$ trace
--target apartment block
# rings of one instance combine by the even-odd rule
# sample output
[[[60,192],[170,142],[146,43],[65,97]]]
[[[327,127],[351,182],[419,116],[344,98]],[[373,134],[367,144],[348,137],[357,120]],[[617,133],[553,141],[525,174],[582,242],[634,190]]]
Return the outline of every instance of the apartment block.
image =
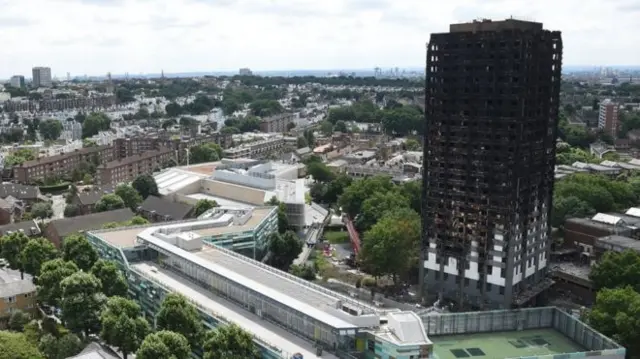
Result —
[[[551,236],[550,215],[554,176],[555,154],[562,58],[561,32],[545,30],[542,23],[508,19],[503,21],[484,20],[451,25],[448,33],[432,34],[427,47],[426,107],[425,116],[423,198],[423,233],[422,252],[424,267],[421,284],[427,288],[420,293],[457,301],[461,306],[500,308],[521,307],[535,302],[536,298],[553,283],[547,275]]]
[[[38,87],[52,87],[52,81],[51,68],[47,67],[33,67],[32,72],[33,86],[37,88]]]
[[[278,133],[282,133],[287,131],[287,124],[294,122],[293,114],[289,113],[280,114],[268,117],[262,119],[260,125],[260,132],[270,133],[274,132]]]
[[[11,77],[10,81],[10,85],[15,88],[24,88],[25,86],[25,80],[24,76],[20,75],[15,75]]]
[[[140,175],[145,174],[150,174],[163,167],[173,158],[173,150],[166,148],[159,148],[161,149],[148,151],[143,153],[105,163],[97,168],[97,180],[99,185],[115,185],[130,182]]]
[[[113,149],[109,146],[98,146],[96,147],[89,147],[75,150],[75,151],[54,156],[40,158],[22,163],[22,164],[13,168],[15,181],[22,184],[28,184],[33,183],[37,180],[54,177],[62,177],[69,176],[74,169],[77,168],[80,163],[84,162],[97,163],[97,164],[110,162],[113,158]]]
[[[178,156],[180,162],[182,163],[186,156],[186,150],[195,146],[206,143],[215,143],[224,148],[230,147],[232,143],[232,135],[228,134],[216,133],[211,135],[190,137],[182,137],[176,138],[164,133],[154,135],[119,138],[114,141],[114,158],[123,158],[162,148],[172,149],[174,157]]]
[[[614,139],[616,139],[619,125],[618,116],[618,104],[609,99],[604,99],[606,100],[602,101],[599,107],[598,128],[603,131]]]
[[[224,158],[234,159],[243,158],[263,158],[270,154],[281,151],[285,148],[286,143],[284,138],[280,135],[253,142],[246,143],[235,147],[226,149],[223,154]]]

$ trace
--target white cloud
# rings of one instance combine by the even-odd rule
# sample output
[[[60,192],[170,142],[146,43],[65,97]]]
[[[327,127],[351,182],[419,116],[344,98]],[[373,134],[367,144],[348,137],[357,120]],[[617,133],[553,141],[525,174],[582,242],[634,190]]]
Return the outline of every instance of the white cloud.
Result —
[[[425,56],[425,45],[431,32],[446,32],[449,23],[481,18],[503,18],[511,16],[544,22],[546,28],[562,31],[565,49],[564,63],[579,65],[640,64],[640,49],[635,43],[635,35],[640,32],[640,3],[636,0],[460,0],[438,1],[413,0],[59,0],[0,0],[0,79],[15,74],[29,75],[32,66],[47,65],[58,77],[69,72],[75,75],[112,73],[169,72],[235,70],[240,67],[249,67],[256,70],[363,68],[401,66],[422,66]]]

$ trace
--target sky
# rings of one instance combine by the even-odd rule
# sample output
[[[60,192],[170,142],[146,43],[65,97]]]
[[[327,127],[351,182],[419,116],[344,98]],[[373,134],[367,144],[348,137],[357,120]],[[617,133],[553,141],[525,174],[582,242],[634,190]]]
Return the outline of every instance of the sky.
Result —
[[[431,33],[448,31],[448,24],[482,18],[500,19],[510,17],[543,22],[547,29],[563,31],[564,65],[640,65],[640,53],[636,38],[640,31],[640,0],[321,0],[0,0],[0,79],[19,73],[30,78],[32,66],[51,66],[53,75],[63,77],[68,72],[75,76],[131,73],[169,73],[199,71],[235,71],[244,66],[256,71],[306,69],[372,69],[376,67],[422,67],[425,59],[425,45]]]

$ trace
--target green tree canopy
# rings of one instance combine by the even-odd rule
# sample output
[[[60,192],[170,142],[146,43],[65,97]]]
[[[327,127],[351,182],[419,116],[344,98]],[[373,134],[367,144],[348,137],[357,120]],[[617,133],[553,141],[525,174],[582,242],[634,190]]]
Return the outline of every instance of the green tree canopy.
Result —
[[[194,209],[194,215],[197,217],[201,215],[207,211],[212,208],[218,207],[217,201],[213,200],[202,199],[197,201],[195,206]]]
[[[96,203],[94,207],[96,212],[102,212],[125,208],[125,203],[123,199],[118,195],[113,193],[114,194],[106,194],[99,199]]]
[[[84,235],[72,235],[65,238],[63,242],[62,254],[63,260],[74,262],[78,267],[80,269],[88,272],[98,259],[98,254],[86,238]]]
[[[284,112],[284,109],[280,103],[276,100],[270,100],[264,99],[262,100],[257,100],[251,103],[249,107],[251,112],[255,116],[266,117],[275,115]]]
[[[29,342],[24,334],[6,331],[0,331],[0,359],[44,359],[43,355],[39,351],[33,344]]]
[[[385,214],[404,208],[408,208],[410,201],[401,194],[394,190],[395,191],[381,192],[377,192],[368,198],[363,203],[361,212],[357,217],[355,224],[359,231],[363,232],[369,229],[382,218]]]
[[[257,348],[253,340],[253,336],[235,324],[228,324],[230,325],[219,326],[214,330],[208,332],[204,344],[204,359],[258,359],[260,356]]]
[[[58,258],[47,262],[43,263],[41,268],[40,275],[38,278],[37,285],[38,290],[37,293],[39,300],[51,306],[59,307],[62,297],[61,281],[77,272],[79,270],[75,263]]]
[[[136,178],[132,183],[132,187],[141,195],[143,199],[146,199],[150,194],[155,196],[159,195],[157,184],[155,180],[152,175],[144,174],[146,175],[141,175]]]
[[[623,288],[629,286],[633,288],[637,291],[640,291],[640,254],[632,250],[627,250],[622,252],[606,252],[603,256],[592,268],[589,276],[594,285],[597,289],[608,288]]]
[[[272,206],[277,206],[278,230],[281,234],[286,232],[289,228],[289,222],[288,217],[286,211],[286,205],[278,201],[278,200],[274,195],[269,201],[265,203],[265,205]]]
[[[307,165],[307,173],[312,176],[313,179],[318,182],[328,182],[334,179],[335,177],[334,173],[323,163],[319,162],[312,162]]]
[[[78,338],[78,336],[72,333],[67,333],[58,338],[51,334],[46,334],[39,340],[38,347],[40,351],[44,354],[47,359],[66,359],[76,355],[81,352],[84,347],[84,343]]]
[[[103,311],[100,317],[102,328],[99,336],[108,344],[112,346],[117,347],[122,354],[124,359],[127,359],[128,354],[135,352],[140,346],[145,338],[151,331],[150,325],[142,316],[142,312],[140,306],[132,300],[129,300],[118,296],[109,298]]]
[[[127,296],[128,286],[126,279],[115,262],[102,259],[98,259],[91,269],[91,273],[102,282],[102,292],[108,297],[116,296],[125,297]]]
[[[54,215],[52,205],[50,202],[40,202],[38,203],[37,203],[32,206],[31,213],[34,218],[39,218],[43,219],[50,218]]]
[[[21,259],[21,254],[26,247],[30,239],[23,233],[19,232],[15,232],[8,235],[2,236],[0,239],[0,247],[2,255],[8,262],[11,269],[19,270],[22,276],[24,272],[24,264]]]
[[[629,287],[624,288],[608,289],[602,289],[597,293],[596,302],[587,316],[587,322],[596,330],[604,335],[609,337],[625,347],[629,358],[637,358],[640,353],[640,294]]]
[[[41,135],[45,140],[56,140],[59,138],[62,131],[62,124],[60,121],[53,119],[49,119],[47,120],[41,121],[38,127]]]
[[[122,184],[117,186],[114,193],[118,196],[123,200],[125,206],[129,208],[135,212],[142,201],[142,198],[138,192],[130,185]]]
[[[42,264],[58,257],[59,253],[55,247],[47,238],[37,238],[29,239],[26,245],[20,254],[20,258],[19,259],[23,265],[25,271],[35,277],[40,275]]]
[[[14,310],[11,314],[9,318],[8,325],[8,329],[18,332],[23,332],[25,327],[31,320],[31,315],[20,310]]]
[[[169,293],[164,299],[162,303],[156,319],[156,326],[158,330],[166,330],[181,334],[186,338],[192,348],[200,348],[203,335],[203,326],[197,310],[184,296],[176,293]]]
[[[374,193],[378,192],[387,192],[393,188],[393,184],[390,177],[384,176],[377,176],[373,177],[357,180],[345,189],[338,201],[339,206],[341,207],[343,212],[347,213],[352,219],[361,212],[364,201]]]
[[[411,269],[417,265],[421,227],[420,216],[414,211],[408,208],[404,208],[388,212],[368,231],[364,235],[362,249],[359,259],[368,272],[375,276],[390,275],[396,283],[401,278],[407,275]]]
[[[193,164],[218,161],[222,157],[223,153],[222,148],[218,144],[212,143],[207,143],[192,147],[189,152],[189,156],[190,164]]]
[[[551,222],[553,227],[560,228],[564,225],[565,220],[569,218],[582,218],[594,215],[597,212],[588,203],[575,196],[562,197],[554,194],[553,207],[551,214]]]
[[[100,280],[90,273],[79,271],[64,279],[60,285],[62,289],[62,302],[61,300],[62,318],[67,326],[73,333],[87,335],[95,333],[99,330],[99,318],[102,307],[106,299],[102,291],[102,286]]]
[[[97,112],[93,112],[88,115],[83,123],[82,134],[83,138],[91,137],[97,134],[101,131],[105,131],[109,129],[111,124],[111,120],[106,114]]]
[[[283,234],[273,233],[269,236],[269,247],[270,256],[269,263],[273,266],[284,271],[288,271],[289,267],[302,251],[303,247],[302,241],[293,231],[288,231]]]
[[[183,335],[170,331],[163,330],[149,335],[145,338],[140,347],[136,353],[136,359],[189,359],[191,356],[191,352],[189,343]]]

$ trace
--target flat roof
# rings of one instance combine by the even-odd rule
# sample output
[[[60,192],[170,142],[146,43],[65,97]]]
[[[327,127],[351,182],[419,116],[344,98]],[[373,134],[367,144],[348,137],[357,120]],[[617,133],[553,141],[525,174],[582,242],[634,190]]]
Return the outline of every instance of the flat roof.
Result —
[[[221,207],[233,207],[242,208],[253,207],[256,205],[235,201],[225,198],[204,193],[193,193],[195,194],[190,194],[185,197],[191,198],[197,200],[211,200],[215,201]]]
[[[124,248],[130,248],[135,246],[137,237],[144,231],[151,229],[165,227],[169,225],[178,226],[182,224],[186,227],[191,225],[198,224],[198,220],[179,221],[160,223],[136,227],[127,227],[91,232],[96,236],[102,239],[108,243],[117,247]],[[238,226],[233,225],[221,227],[215,227],[197,230],[193,231],[186,228],[185,231],[194,232],[202,236],[212,236],[229,233],[247,231],[253,229],[261,223],[275,207],[264,207],[260,208],[254,208],[250,219],[245,224]],[[210,219],[203,219],[199,221],[213,221]]]
[[[170,169],[170,170],[162,172],[154,176],[160,194],[165,195],[175,192],[193,183],[200,181],[204,177],[191,172],[174,169]]]
[[[586,351],[585,349],[561,333],[553,329],[536,329],[520,331],[484,333],[444,336],[430,336],[431,340],[434,344],[434,352],[439,359],[452,359],[482,357],[487,358],[509,358],[532,357],[546,355],[563,354]]]
[[[150,245],[195,264],[233,282],[256,291],[275,301],[307,315],[336,329],[356,329],[357,326],[322,310],[322,306],[329,305],[334,306],[340,300],[349,303],[357,302],[351,298],[335,293],[316,285],[247,258],[243,258],[241,255],[213,246],[208,246],[200,252],[188,252],[153,236],[150,232],[141,234],[140,238]],[[363,303],[358,303],[358,307],[370,307]]]
[[[146,277],[154,280],[171,291],[180,293],[184,295],[201,309],[216,317],[230,321],[256,336],[258,340],[272,345],[282,350],[285,358],[290,358],[295,353],[301,353],[306,358],[316,358],[315,351],[313,344],[293,335],[282,328],[253,314],[222,298],[215,295],[194,283],[167,270],[157,267],[152,263],[138,263],[132,265],[132,268],[142,273]],[[324,352],[322,358],[337,358],[330,353]]]

